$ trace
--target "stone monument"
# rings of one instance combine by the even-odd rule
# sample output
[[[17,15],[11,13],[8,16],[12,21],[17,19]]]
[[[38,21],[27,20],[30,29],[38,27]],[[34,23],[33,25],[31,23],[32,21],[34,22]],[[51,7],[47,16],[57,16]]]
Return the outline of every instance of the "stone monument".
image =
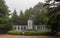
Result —
[[[28,25],[28,29],[33,29],[33,22],[32,18],[33,20],[33,15],[31,15],[29,16]]]
[[[33,21],[32,20],[28,20],[28,29],[33,29]]]

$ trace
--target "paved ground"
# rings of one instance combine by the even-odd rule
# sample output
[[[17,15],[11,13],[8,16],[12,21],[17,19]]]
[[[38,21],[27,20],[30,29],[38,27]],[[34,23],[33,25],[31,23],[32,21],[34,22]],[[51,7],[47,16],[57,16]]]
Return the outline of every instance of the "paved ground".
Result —
[[[1,33],[0,38],[54,38],[56,37],[48,36],[25,36],[21,35],[23,36],[19,35],[12,35],[2,34]]]

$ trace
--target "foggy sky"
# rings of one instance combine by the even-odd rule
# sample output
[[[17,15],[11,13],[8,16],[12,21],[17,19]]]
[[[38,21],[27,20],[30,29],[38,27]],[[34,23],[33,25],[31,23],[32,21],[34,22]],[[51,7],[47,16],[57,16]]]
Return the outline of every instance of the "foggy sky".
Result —
[[[21,10],[25,11],[27,9],[31,7],[33,7],[39,2],[44,2],[44,0],[5,0],[7,5],[8,5],[9,9],[9,10],[13,11],[15,8],[17,11],[18,12]]]

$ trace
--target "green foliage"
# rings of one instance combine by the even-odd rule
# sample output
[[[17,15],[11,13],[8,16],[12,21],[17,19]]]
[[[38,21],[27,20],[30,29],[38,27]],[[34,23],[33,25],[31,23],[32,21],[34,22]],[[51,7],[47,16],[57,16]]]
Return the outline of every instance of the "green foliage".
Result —
[[[10,30],[12,31],[8,31],[8,34],[15,35],[21,35],[22,33],[22,32],[14,30]]]
[[[25,18],[27,17],[24,17],[23,11],[21,11],[19,17],[19,25],[26,25],[26,23]]]
[[[1,17],[0,20],[0,29],[7,28],[11,26],[12,24],[11,18],[10,20],[9,18],[4,16],[5,17]]]
[[[21,10],[19,17],[20,16],[21,19],[23,16],[23,11]]]
[[[45,4],[41,3],[38,3],[38,4],[33,7],[33,8],[28,9],[25,11],[25,15],[24,16],[26,20],[28,20],[30,15],[32,15],[30,14],[34,15],[32,20],[33,20],[35,25],[43,24],[44,22],[43,21],[45,17],[46,10],[47,9],[42,6]]]
[[[19,18],[17,14],[16,10],[15,8],[13,14],[11,18],[13,22],[13,24],[18,25]]]
[[[0,20],[0,33],[5,33],[9,30],[11,30],[12,24],[13,26],[12,21],[9,17],[5,16],[3,17],[1,17]]]
[[[4,33],[11,29],[10,26],[11,28],[12,22],[12,21],[9,17],[9,10],[5,2],[5,0],[0,0],[0,33]]]
[[[33,15],[32,19],[34,23],[34,25],[38,25],[42,24],[40,25],[44,24],[45,13],[47,12],[46,8],[42,6],[45,4],[41,3],[39,3],[32,8],[26,9],[24,13],[22,12],[24,11],[20,11],[20,15],[18,17],[16,10],[16,8],[14,11],[12,16],[12,20],[15,25],[27,25],[27,21],[28,21],[30,16]]]
[[[27,30],[25,31],[35,31],[37,30],[29,29]]]
[[[6,5],[4,0],[0,0],[0,12],[1,16],[8,15],[9,13],[8,14],[9,10],[8,7],[6,6],[8,5]]]
[[[60,25],[60,17],[59,19],[60,15],[60,4],[56,4],[57,7],[48,8],[52,5],[47,5],[48,7],[47,6],[48,11],[47,11],[45,20],[46,22],[47,27],[51,29],[51,32],[57,33],[59,31]],[[55,2],[50,4],[53,4],[54,7],[56,1],[53,1]],[[48,4],[52,1],[50,0],[51,1],[48,0],[47,2]]]
[[[24,33],[19,31],[13,30],[9,31],[6,33],[13,35],[52,35],[53,33],[46,31],[24,31]]]
[[[46,8],[42,7],[41,9],[37,10],[34,20],[35,24],[37,25],[44,24],[44,21],[46,12]]]
[[[25,30],[24,35],[50,35],[49,32],[45,31],[26,31]]]
[[[30,16],[33,15],[34,15],[32,20],[33,20],[35,25],[43,24],[44,22],[44,21],[46,10],[47,9],[42,6],[45,4],[41,3],[39,3],[32,8],[30,8],[26,10],[25,10],[24,14],[21,10],[19,17],[17,14],[16,10],[15,9],[12,16],[12,20],[15,25],[24,25],[22,24],[27,25],[27,21],[28,21]]]
[[[19,16],[18,17],[17,13],[15,8],[13,14],[11,18],[13,22],[14,25],[25,25],[26,24],[24,15],[22,11],[21,11]]]

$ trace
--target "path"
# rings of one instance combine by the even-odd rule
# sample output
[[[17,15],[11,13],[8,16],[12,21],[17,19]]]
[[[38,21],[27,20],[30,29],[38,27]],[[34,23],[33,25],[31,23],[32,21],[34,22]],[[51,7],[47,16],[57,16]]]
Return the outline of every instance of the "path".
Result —
[[[0,38],[54,38],[51,36],[26,36],[16,35],[12,35],[2,34],[1,36],[0,34]]]

